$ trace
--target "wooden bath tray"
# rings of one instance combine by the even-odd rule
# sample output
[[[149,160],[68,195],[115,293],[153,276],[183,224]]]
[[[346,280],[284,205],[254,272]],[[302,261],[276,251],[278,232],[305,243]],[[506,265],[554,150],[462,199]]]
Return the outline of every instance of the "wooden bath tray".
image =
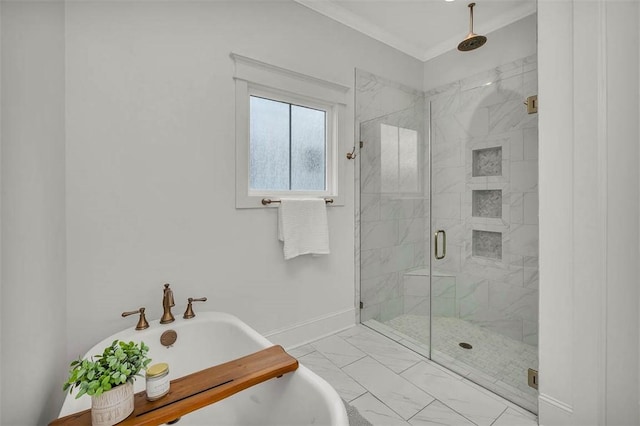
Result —
[[[287,353],[278,345],[257,352],[235,360],[199,371],[171,381],[170,392],[162,398],[152,402],[146,400],[146,395],[144,391],[135,394],[134,409],[132,414],[117,425],[128,426],[154,426],[169,422],[198,409],[226,398],[245,389],[270,379],[281,376],[286,373],[294,371],[298,368],[298,361]],[[89,409],[52,421],[49,426],[68,425],[91,425],[91,414]]]

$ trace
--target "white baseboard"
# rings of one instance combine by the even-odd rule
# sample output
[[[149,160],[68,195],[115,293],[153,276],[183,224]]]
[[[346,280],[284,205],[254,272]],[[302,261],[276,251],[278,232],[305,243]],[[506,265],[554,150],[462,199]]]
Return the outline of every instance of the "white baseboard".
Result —
[[[546,425],[571,425],[573,418],[573,408],[571,405],[545,394],[540,393],[538,398],[539,404],[538,411],[539,409],[539,425],[543,426]]]
[[[332,313],[290,326],[265,333],[264,336],[274,343],[281,345],[288,350],[343,330],[351,327],[355,325],[355,315],[354,308],[350,308],[345,310]]]

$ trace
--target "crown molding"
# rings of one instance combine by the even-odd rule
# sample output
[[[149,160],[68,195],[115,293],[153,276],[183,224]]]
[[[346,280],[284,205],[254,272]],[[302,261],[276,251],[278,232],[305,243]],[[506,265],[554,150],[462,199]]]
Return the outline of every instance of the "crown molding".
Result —
[[[293,0],[296,2],[370,37],[419,60],[423,54],[423,50],[416,44],[401,38],[385,30],[368,20],[346,9],[330,0]]]
[[[406,54],[424,62],[456,48],[456,47],[466,34],[462,34],[458,37],[449,39],[440,43],[435,46],[425,50],[412,41],[403,39],[385,30],[368,20],[350,11],[330,0],[293,0],[296,2],[347,26]],[[476,25],[476,31],[480,34],[489,33],[535,13],[537,9],[536,2],[528,1],[504,14],[490,20],[484,24]]]

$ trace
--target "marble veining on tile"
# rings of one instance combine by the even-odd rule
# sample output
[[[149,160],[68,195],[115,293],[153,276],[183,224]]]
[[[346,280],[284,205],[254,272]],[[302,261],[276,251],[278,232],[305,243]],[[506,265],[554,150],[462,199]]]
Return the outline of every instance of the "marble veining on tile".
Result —
[[[356,70],[356,117],[360,139],[364,144],[356,160],[359,183],[356,192],[360,208],[358,232],[360,244],[355,250],[360,256],[360,267],[357,273],[360,277],[361,286],[359,299],[366,307],[358,312],[360,320],[373,317],[389,319],[403,311],[404,297],[398,293],[398,278],[402,272],[425,264],[428,237],[429,211],[426,207],[424,189],[429,187],[429,179],[424,117],[426,105],[423,92],[362,70]]]
[[[368,392],[350,403],[358,410],[361,415],[373,425],[387,425],[410,426],[405,420],[383,403]]]
[[[414,365],[422,359],[412,351],[400,346],[396,345],[383,336],[377,333],[369,331],[369,332],[356,335],[346,339],[348,342],[374,359],[382,363],[392,370],[397,373],[401,372]]]
[[[521,404],[532,410],[536,410],[537,392],[528,387],[526,372],[528,368],[538,369],[537,348],[533,345],[498,334],[457,318],[435,316],[431,318],[411,314],[399,316],[385,323],[398,336],[405,336],[428,353],[429,341],[433,344],[433,359],[452,368],[460,374],[466,375],[472,372],[479,383],[506,397],[523,400]],[[457,343],[466,342],[473,346],[472,350],[462,349]],[[487,385],[501,381],[501,387],[497,389]],[[537,332],[537,323],[530,326],[531,333]],[[384,332],[382,328],[376,327],[379,331]],[[367,321],[368,325],[375,321]],[[520,327],[524,327],[522,321]]]
[[[313,352],[317,350],[310,344],[303,344],[305,345],[298,346],[292,349],[287,349],[287,352],[292,356],[296,358],[300,358]]]
[[[535,426],[538,424],[536,420],[535,416],[515,411],[511,408],[507,408],[507,410],[494,422],[492,426]]]
[[[340,368],[318,351],[312,350],[330,341],[332,347],[343,347],[333,338],[348,340],[357,336],[365,338],[373,335],[385,339],[364,325],[357,325],[327,338],[296,348],[301,353],[307,353],[299,359],[302,364],[318,374],[336,388],[341,397],[359,410],[360,414],[375,426],[394,425],[462,425],[485,424],[495,420],[495,424],[532,426],[536,424],[536,417],[532,414],[469,381],[463,377],[423,358],[408,369],[399,374],[390,369],[388,364],[366,357]],[[396,341],[387,340],[387,344],[406,351],[403,346],[415,348],[426,357],[428,352],[420,341],[384,324],[373,321],[377,330],[395,337]],[[469,366],[463,373],[471,377],[490,377]],[[457,359],[437,351],[439,362],[455,363]],[[490,383],[489,389],[501,391],[506,384],[499,380]],[[463,364],[455,366],[460,373]],[[519,397],[527,397],[521,392]]]
[[[437,425],[460,426],[474,426],[475,424],[469,420],[448,407],[439,401],[435,400],[409,420],[409,423],[414,426],[433,426]]]
[[[472,387],[468,386],[459,379],[425,362],[421,362],[400,375],[405,378],[446,405],[478,425],[483,426],[489,426],[498,418],[507,407],[505,404]]]
[[[487,387],[532,410],[536,409],[535,398],[523,380],[522,365],[511,363],[514,349],[522,352],[525,365],[537,364],[538,221],[537,214],[538,172],[537,115],[527,115],[521,101],[537,88],[537,58],[533,55],[422,93],[360,70],[356,72],[356,114],[361,140],[367,139],[358,159],[356,196],[360,205],[358,231],[363,244],[355,249],[362,262],[357,273],[362,279],[360,319],[385,322],[385,327],[376,328],[420,354],[429,354],[429,338],[447,348],[447,352],[437,349],[431,351],[458,372],[481,382]],[[433,188],[432,205],[428,191],[421,194],[382,194],[380,133],[382,124],[418,131],[419,188]],[[430,249],[429,226],[447,231],[447,257],[433,264],[434,269],[454,277],[455,286],[423,290],[405,275],[408,269],[429,268]],[[358,328],[339,337],[396,373],[409,370],[417,365],[412,358],[396,353]],[[395,189],[416,180],[395,170],[390,176]],[[431,117],[431,160],[434,169],[429,171],[428,147],[423,117]],[[485,341],[469,353],[456,346],[461,338]],[[373,392],[361,399],[362,403],[382,403]],[[350,360],[338,353],[334,360],[340,364]],[[403,320],[411,333],[399,327]],[[487,348],[490,341],[498,353]],[[478,239],[475,230],[486,233]],[[433,323],[429,325],[429,315],[435,315]],[[449,343],[438,340],[444,336],[449,339]],[[410,421],[421,419],[417,414]]]
[[[367,357],[347,366],[343,370],[366,388],[377,398],[406,420],[412,417],[434,400],[432,396],[420,389],[416,386],[372,358]]]
[[[312,344],[315,349],[322,354],[337,366],[341,368],[366,356],[366,354],[350,344],[340,337],[333,335],[317,341]]]
[[[348,402],[358,397],[366,392],[366,389],[364,388],[352,378],[325,357],[320,352],[314,352],[299,358],[299,362],[306,367],[310,369],[327,381],[331,386],[335,388],[339,395]]]

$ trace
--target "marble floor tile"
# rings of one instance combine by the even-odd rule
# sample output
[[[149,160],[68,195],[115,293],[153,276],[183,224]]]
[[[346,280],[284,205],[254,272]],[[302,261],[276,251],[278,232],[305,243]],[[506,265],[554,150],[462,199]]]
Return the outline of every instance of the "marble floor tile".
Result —
[[[302,365],[308,368],[328,382],[338,393],[343,399],[349,402],[366,392],[366,390],[361,385],[326,358],[320,352],[313,352],[298,359]]]
[[[442,403],[436,400],[422,410],[409,420],[409,423],[414,426],[438,426],[442,425],[453,426],[474,426],[474,423],[465,418]]]
[[[520,342],[482,328],[462,319],[436,316],[431,319],[422,316],[404,314],[389,321],[383,326],[392,329],[394,334],[391,338],[395,339],[397,335],[411,336],[415,345],[408,344],[404,341],[399,342],[422,355],[429,350],[430,332],[432,332],[432,359],[472,381],[476,382],[532,411],[537,412],[537,392],[527,386],[527,368],[538,368],[537,347]],[[469,351],[461,348],[457,343],[465,341],[473,344],[473,350]],[[372,328],[387,335],[386,329],[378,326]],[[373,325],[377,321],[368,320],[366,326]],[[418,350],[423,345],[423,351]]]
[[[409,419],[434,400],[432,396],[420,389],[416,386],[370,357],[365,357],[343,368],[343,370],[368,390],[373,395],[405,419]]]
[[[315,350],[316,346],[334,349],[343,345],[338,341],[326,338],[291,350],[304,366],[317,373],[336,389],[340,396],[358,409],[363,416],[375,426],[398,425],[488,425],[495,421],[495,426],[535,426],[538,420],[536,416],[513,403],[451,371],[424,358],[402,373],[398,374],[378,361],[370,354],[342,368],[338,367],[319,351]],[[376,339],[386,339],[386,345],[397,348],[400,352],[407,350],[401,343],[419,346],[421,342],[398,331],[393,331],[403,338],[400,342],[385,338],[367,327],[358,325],[333,335],[353,344],[352,338],[359,335],[355,342],[371,342],[367,348],[379,353],[385,347]],[[471,369],[468,377],[477,374],[479,370]],[[362,347],[355,349],[368,353]],[[522,356],[526,357],[526,350]]]
[[[507,405],[474,388],[464,381],[449,374],[433,366],[430,362],[424,361],[402,373],[401,376],[405,378],[449,407],[480,426],[490,426],[507,407]]]
[[[342,338],[335,335],[333,335],[317,341],[311,344],[313,347],[340,368],[352,363],[366,356],[366,354],[350,344]]]
[[[409,426],[409,424],[396,413],[369,393],[366,393],[350,403],[353,406],[358,410],[360,414],[374,426]]]
[[[391,327],[383,323],[379,322],[375,320],[367,320],[364,324],[368,327],[382,334],[386,337],[395,341],[400,341],[404,336],[400,333],[399,333]]]
[[[417,343],[416,343],[414,339],[408,338],[410,339],[403,339],[399,341],[400,344],[427,358],[429,357],[429,348],[424,345]]]
[[[493,424],[492,426],[537,426],[538,423],[535,416],[529,413],[519,412],[509,407]]]
[[[287,351],[291,356],[295,358],[299,358],[304,356],[316,350],[311,344],[306,344],[292,349],[288,349]]]
[[[395,372],[399,373],[414,365],[424,359],[412,351],[377,333],[369,330],[368,332],[355,335],[346,339],[349,343],[356,347]]]
[[[369,331],[369,329],[363,325],[359,324],[338,333],[337,332],[337,336],[344,338],[347,338]]]

